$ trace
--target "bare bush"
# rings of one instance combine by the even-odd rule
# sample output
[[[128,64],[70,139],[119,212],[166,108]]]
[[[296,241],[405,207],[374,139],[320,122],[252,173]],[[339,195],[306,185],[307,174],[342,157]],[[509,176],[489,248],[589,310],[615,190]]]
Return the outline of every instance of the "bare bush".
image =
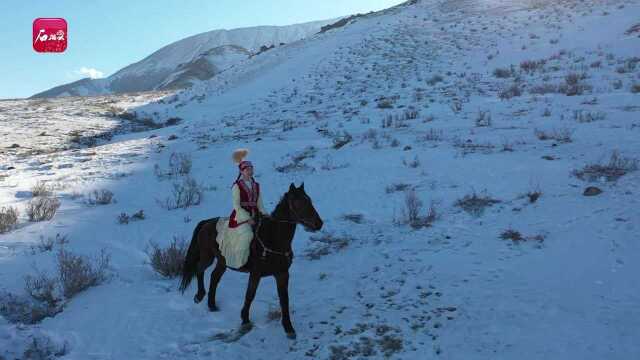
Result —
[[[131,219],[134,220],[144,220],[145,218],[144,211],[142,209],[137,212],[131,215]]]
[[[173,278],[182,274],[183,265],[188,247],[184,239],[175,236],[168,247],[164,248],[155,243],[151,242],[150,247],[147,252],[151,266],[157,273],[167,278]]]
[[[543,95],[551,93],[558,93],[559,89],[558,85],[553,84],[549,83],[545,83],[541,84],[535,85],[529,88],[529,93],[534,94]]]
[[[494,199],[487,195],[488,194],[479,195],[474,191],[470,194],[466,195],[462,198],[456,201],[455,205],[461,208],[468,213],[475,216],[479,216],[483,214],[485,210],[485,208],[493,206],[493,205],[501,202],[500,200]]]
[[[522,91],[518,83],[514,82],[514,83],[500,91],[498,94],[499,98],[503,100],[507,100],[513,98],[513,97],[517,97],[522,95]]]
[[[311,260],[316,260],[322,257],[339,251],[347,247],[354,239],[348,235],[338,236],[324,231],[321,235],[314,235],[309,238],[310,246],[305,252],[304,256]]]
[[[51,186],[47,185],[47,183],[42,181],[38,181],[35,185],[32,186],[31,191],[33,197],[44,196],[48,196],[52,194],[52,191]]]
[[[0,313],[9,323],[36,324],[45,318],[54,316],[60,312],[61,308],[50,308],[47,304],[35,300],[27,296],[18,296],[13,294],[0,291]]]
[[[560,93],[564,93],[565,95],[570,96],[583,95],[584,92],[590,90],[591,86],[582,82],[586,77],[586,73],[577,74],[579,73],[571,73],[565,76],[565,83],[561,84],[558,89]]]
[[[402,210],[403,217],[405,218],[408,223],[412,223],[418,220],[419,214],[422,208],[423,203],[418,197],[414,189],[411,189],[405,192],[405,199],[404,203],[405,207]]]
[[[59,279],[63,294],[67,300],[73,298],[74,296],[90,287],[99,285],[108,279],[108,272],[110,264],[110,256],[103,249],[97,258],[93,259],[81,255],[77,255],[65,249],[59,249],[57,256],[57,263]]]
[[[523,240],[523,238],[520,232],[510,228],[505,230],[500,234],[501,239],[507,240],[511,240],[515,242]]]
[[[482,152],[486,154],[491,153],[496,146],[490,142],[482,143],[474,143],[470,138],[465,141],[457,136],[453,138],[453,146],[459,150],[461,155],[464,156],[471,153]]]
[[[340,169],[348,167],[348,164],[346,163],[341,164],[337,165],[334,162],[332,157],[328,154],[324,157],[324,159],[321,165],[321,169],[326,171]]]
[[[10,207],[4,207],[0,208],[0,234],[8,232],[12,230],[16,227],[18,220],[19,213],[17,208],[9,206]]]
[[[352,213],[354,214],[346,214],[342,216],[343,221],[344,220],[353,222],[357,224],[361,224],[363,221],[364,216],[362,214],[356,213]]]
[[[61,235],[58,233],[55,238],[51,237],[46,238],[41,235],[38,242],[34,248],[32,245],[32,253],[36,253],[36,250],[41,253],[45,252],[52,251],[56,244],[61,246],[68,243],[67,235]]]
[[[440,75],[437,74],[435,75],[426,80],[427,84],[432,86],[440,82],[444,81],[443,77]]]
[[[352,141],[352,137],[348,132],[344,131],[342,134],[338,133],[333,137],[333,148],[335,149],[339,149],[345,145]]]
[[[57,309],[61,312],[61,304],[62,300],[57,292],[57,279],[54,277],[50,277],[45,273],[41,271],[37,271],[36,275],[29,275],[25,276],[25,292],[33,299],[48,306],[52,310]]]
[[[124,212],[119,215],[118,214],[117,220],[119,224],[127,224],[131,221],[145,220],[145,216],[143,210],[139,210],[139,211],[131,215],[131,216]]]
[[[524,71],[528,73],[532,73],[536,71],[541,70],[543,69],[545,64],[546,64],[546,60],[542,59],[540,60],[530,60],[524,61],[520,63],[520,68]]]
[[[437,213],[434,205],[432,202],[426,215],[421,215],[423,206],[423,202],[418,197],[414,189],[405,190],[404,206],[401,210],[401,217],[398,219],[394,219],[394,223],[406,225],[407,224],[416,229],[423,227],[430,227],[437,217]]]
[[[494,69],[493,74],[495,77],[500,78],[508,78],[514,76],[515,71],[516,70],[512,67],[508,68],[498,68]]]
[[[69,350],[67,341],[59,345],[50,338],[46,336],[41,336],[39,337],[33,336],[30,343],[25,349],[23,353],[23,358],[31,360],[48,360],[53,359],[67,355]]]
[[[608,181],[614,181],[628,173],[638,170],[639,163],[638,159],[621,156],[617,150],[612,152],[608,162],[603,162],[588,164],[580,170],[574,170],[573,175],[582,180],[593,181],[602,178],[606,179]]]
[[[285,173],[293,171],[312,170],[313,168],[303,163],[304,160],[315,157],[317,150],[314,146],[308,146],[301,151],[291,156],[291,162],[288,164],[275,167],[276,171],[280,172]]]
[[[391,99],[387,99],[385,98],[383,99],[382,99],[377,102],[377,107],[381,109],[389,109],[395,107],[393,106],[393,102]]]
[[[580,123],[586,123],[603,120],[607,117],[605,112],[595,111],[594,112],[585,110],[574,110],[573,112],[574,120]]]
[[[162,205],[167,209],[170,210],[181,208],[185,209],[191,206],[200,204],[204,195],[204,191],[202,187],[194,178],[186,177],[180,182],[174,182],[171,194],[172,195],[167,197]]]
[[[539,198],[542,194],[542,192],[538,185],[535,188],[527,192],[526,196],[528,197],[530,203],[535,203]]]
[[[117,220],[119,224],[128,224],[130,220],[130,218],[128,214],[123,212],[117,218]]]
[[[386,192],[387,194],[400,191],[404,191],[410,188],[410,186],[409,184],[401,183],[396,183],[394,184],[388,185],[386,188]]]
[[[28,202],[26,207],[26,211],[29,221],[34,222],[49,220],[51,220],[60,206],[60,202],[57,198],[46,196],[42,197],[37,197],[32,199]]]
[[[490,127],[492,124],[491,115],[490,111],[479,111],[479,112],[475,120],[475,125],[478,127]]]
[[[170,156],[169,161],[169,168],[172,175],[180,175],[182,176],[187,175],[191,172],[192,164],[191,155],[184,153],[173,152]]]
[[[403,164],[411,168],[416,168],[420,166],[420,162],[418,156],[417,158],[417,154],[412,161],[406,162],[403,158]]]
[[[424,141],[435,142],[442,141],[444,137],[443,134],[443,130],[439,129],[430,128],[430,129],[426,131],[423,135],[419,137],[419,140]]]
[[[154,172],[156,176],[160,179],[171,178],[176,178],[179,176],[185,176],[190,174],[192,167],[192,160],[190,154],[177,152],[172,152],[169,158],[168,165],[168,169],[164,170],[156,163],[154,167]]]
[[[573,130],[568,128],[562,128],[558,129],[553,129],[549,131],[545,131],[537,129],[534,129],[534,133],[536,137],[540,140],[555,140],[562,143],[568,143],[572,142],[572,138]]]
[[[110,204],[114,201],[113,196],[114,194],[110,191],[106,189],[99,190],[95,190],[87,195],[86,204],[93,205],[105,205]]]

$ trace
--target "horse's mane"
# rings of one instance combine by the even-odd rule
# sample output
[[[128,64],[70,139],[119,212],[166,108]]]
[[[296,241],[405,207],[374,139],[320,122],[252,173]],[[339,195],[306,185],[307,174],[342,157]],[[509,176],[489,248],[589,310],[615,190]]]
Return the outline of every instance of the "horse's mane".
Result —
[[[271,217],[277,217],[277,215],[282,214],[287,212],[287,203],[285,202],[288,192],[284,194],[283,194],[280,199],[278,203],[274,209],[271,214]]]

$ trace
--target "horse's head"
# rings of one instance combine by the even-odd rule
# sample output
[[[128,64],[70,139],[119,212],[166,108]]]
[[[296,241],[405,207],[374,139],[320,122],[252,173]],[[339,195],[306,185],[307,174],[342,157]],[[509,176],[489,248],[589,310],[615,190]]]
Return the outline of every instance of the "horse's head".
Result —
[[[303,225],[307,231],[317,231],[321,229],[323,225],[323,222],[314,207],[310,198],[306,193],[304,189],[304,183],[302,183],[300,187],[296,188],[292,182],[289,189],[290,190],[286,193],[286,197],[290,212],[295,221]]]

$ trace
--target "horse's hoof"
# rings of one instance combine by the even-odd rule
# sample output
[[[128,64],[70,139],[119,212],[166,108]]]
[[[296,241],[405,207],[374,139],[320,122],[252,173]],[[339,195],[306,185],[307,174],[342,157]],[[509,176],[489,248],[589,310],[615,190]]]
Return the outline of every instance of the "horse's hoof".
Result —
[[[242,323],[240,328],[240,332],[243,333],[249,332],[253,328],[253,324],[250,322],[245,322],[247,323]]]
[[[205,293],[199,294],[201,293],[197,293],[194,297],[194,301],[196,304],[201,302],[203,299],[205,295]]]
[[[211,312],[215,312],[219,311],[219,308],[215,305],[210,305],[209,303],[208,307]]]
[[[288,332],[286,333],[287,337],[288,338],[293,340],[297,338],[297,336],[295,332]]]

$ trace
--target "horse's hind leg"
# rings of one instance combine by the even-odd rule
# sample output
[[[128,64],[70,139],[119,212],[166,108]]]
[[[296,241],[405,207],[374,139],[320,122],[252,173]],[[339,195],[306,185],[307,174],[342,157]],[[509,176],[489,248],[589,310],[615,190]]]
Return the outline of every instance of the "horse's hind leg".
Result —
[[[226,263],[224,257],[218,255],[216,266],[213,271],[211,275],[210,284],[208,299],[208,306],[211,311],[217,311],[218,309],[215,299],[216,295],[216,290],[219,282],[226,270]]]
[[[201,258],[198,263],[197,273],[198,291],[194,298],[194,303],[200,303],[206,294],[204,283],[204,273],[207,267],[211,265],[212,260],[207,261]]]

